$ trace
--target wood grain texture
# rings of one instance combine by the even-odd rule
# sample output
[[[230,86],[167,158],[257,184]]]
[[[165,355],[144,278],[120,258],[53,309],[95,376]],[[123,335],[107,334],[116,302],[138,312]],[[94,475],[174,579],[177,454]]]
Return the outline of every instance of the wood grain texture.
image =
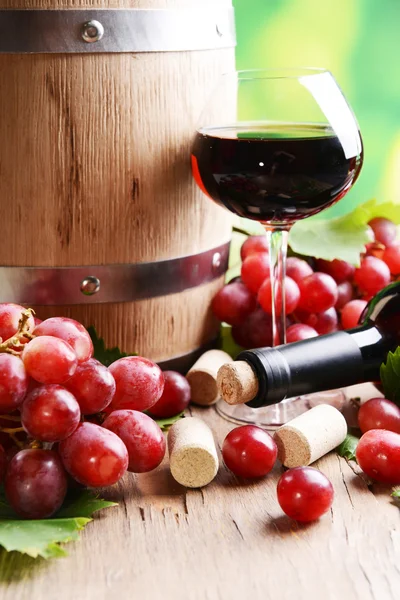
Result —
[[[199,490],[186,490],[174,482],[169,473],[167,458],[155,472],[136,476],[128,475],[122,484],[107,492],[107,497],[121,502],[119,507],[102,513],[84,532],[82,542],[67,546],[70,557],[38,564],[15,555],[0,554],[0,571],[4,580],[0,585],[2,600],[70,600],[74,598],[93,600],[144,598],[148,600],[308,600],[313,597],[328,600],[397,600],[400,583],[400,509],[391,502],[389,487],[368,484],[355,465],[332,453],[314,464],[330,478],[335,488],[335,500],[331,511],[317,522],[309,525],[298,525],[283,515],[276,500],[276,484],[282,470],[278,465],[267,478],[254,482],[247,482],[236,478],[221,464],[218,476],[211,485]],[[214,430],[219,447],[232,425],[218,417],[213,408],[193,409],[189,411],[206,421]]]
[[[152,261],[194,253],[216,246],[230,238],[230,214],[209,201],[195,185],[190,172],[190,148],[197,120],[215,81],[223,70],[233,65],[233,49],[201,52],[81,55],[0,55],[0,114],[8,116],[0,120],[0,166],[0,218],[9,238],[2,244],[0,263],[8,265],[26,265],[59,266]]]
[[[193,181],[190,169],[190,148],[197,121],[212,88],[221,73],[234,68],[234,53],[232,49],[168,53],[62,55],[0,55],[0,194],[0,222],[5,233],[0,253],[0,264],[7,266],[60,266],[146,262],[182,256],[213,248],[229,240],[231,233],[230,215],[205,197]],[[38,315],[66,314],[79,319],[86,325],[94,324],[108,344],[119,344],[127,351],[135,350],[157,360],[182,354],[215,337],[217,329],[209,310],[210,299],[222,283],[221,279],[198,290],[190,290],[181,295],[122,305],[38,308]],[[166,7],[184,6],[176,1],[110,2],[58,2],[54,1],[20,2],[0,0],[0,8]],[[226,112],[229,103],[221,97],[220,111]],[[203,6],[199,0],[188,5]]]

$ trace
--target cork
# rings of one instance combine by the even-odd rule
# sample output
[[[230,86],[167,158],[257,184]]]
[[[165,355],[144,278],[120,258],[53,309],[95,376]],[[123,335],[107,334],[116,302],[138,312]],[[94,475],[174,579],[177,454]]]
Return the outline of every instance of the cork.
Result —
[[[320,404],[285,424],[275,432],[274,439],[278,448],[278,458],[284,466],[290,468],[309,465],[341,444],[347,435],[347,424],[343,414],[331,405]]]
[[[220,395],[224,401],[231,405],[242,404],[250,401],[256,397],[258,392],[258,380],[251,366],[246,361],[236,361],[229,364],[223,365],[219,370],[217,379],[217,383]]]
[[[217,374],[219,369],[222,365],[234,361],[228,354],[220,350],[210,350],[203,354],[192,367],[187,374],[187,378],[191,388],[191,401],[196,404],[203,406],[209,406],[215,404],[219,398],[219,394],[217,384]]]
[[[202,487],[210,483],[215,477],[218,471],[219,463],[212,431],[202,420],[194,417],[187,417],[176,422],[169,431],[168,436],[168,446],[170,461],[170,467],[172,475],[177,482],[186,487],[195,488]]]

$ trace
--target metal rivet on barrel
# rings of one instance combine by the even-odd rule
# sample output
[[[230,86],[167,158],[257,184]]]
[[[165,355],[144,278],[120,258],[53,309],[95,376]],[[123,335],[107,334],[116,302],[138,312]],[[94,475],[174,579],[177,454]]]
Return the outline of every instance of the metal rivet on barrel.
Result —
[[[221,265],[221,262],[222,258],[220,253],[219,252],[215,252],[212,259],[212,267],[213,273],[214,273],[218,272]]]
[[[80,287],[81,292],[85,295],[90,296],[91,296],[99,292],[100,288],[100,281],[97,277],[93,276],[89,276],[82,280]]]
[[[105,31],[103,26],[98,20],[92,20],[87,22],[83,25],[82,32],[82,37],[85,42],[89,43],[93,43],[101,40],[103,36]]]

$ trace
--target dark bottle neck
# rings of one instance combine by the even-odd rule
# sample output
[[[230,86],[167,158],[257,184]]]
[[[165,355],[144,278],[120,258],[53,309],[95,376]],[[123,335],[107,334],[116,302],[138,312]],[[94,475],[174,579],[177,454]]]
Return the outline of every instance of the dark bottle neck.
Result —
[[[279,402],[286,398],[352,385],[366,381],[379,381],[379,369],[389,350],[398,345],[387,338],[373,322],[369,322],[353,330],[337,332],[274,348],[263,348],[241,352],[235,360],[244,360],[251,365],[257,376],[259,383],[259,393],[248,405],[254,408],[265,406]]]

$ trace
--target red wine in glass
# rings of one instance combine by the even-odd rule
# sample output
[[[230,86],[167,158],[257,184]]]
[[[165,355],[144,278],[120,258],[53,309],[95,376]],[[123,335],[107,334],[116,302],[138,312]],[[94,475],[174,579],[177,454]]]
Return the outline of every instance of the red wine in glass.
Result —
[[[359,174],[362,164],[362,152],[347,157],[340,141],[331,128],[323,125],[292,124],[272,124],[261,127],[238,127],[202,130],[196,134],[192,151],[192,167],[196,182],[212,199],[232,212],[244,217],[262,222],[288,224],[315,214],[337,202],[350,188]]]

